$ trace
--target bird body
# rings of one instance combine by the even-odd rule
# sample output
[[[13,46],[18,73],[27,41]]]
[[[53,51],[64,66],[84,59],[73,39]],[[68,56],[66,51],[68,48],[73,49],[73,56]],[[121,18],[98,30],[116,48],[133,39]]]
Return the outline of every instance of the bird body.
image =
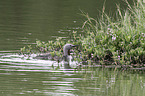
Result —
[[[69,62],[70,60],[70,49],[78,45],[69,44],[65,44],[63,47],[63,58],[59,57],[56,55],[52,57],[53,56],[49,53],[44,54],[36,56],[35,58],[38,59],[44,59],[53,60],[51,59],[58,61],[59,60],[60,61],[64,60],[63,61]]]

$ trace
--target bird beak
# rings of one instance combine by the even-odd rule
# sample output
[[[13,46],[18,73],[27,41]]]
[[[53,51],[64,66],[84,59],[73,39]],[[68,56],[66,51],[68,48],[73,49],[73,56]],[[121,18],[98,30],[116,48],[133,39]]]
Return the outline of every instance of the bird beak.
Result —
[[[76,47],[80,45],[74,45],[71,47]]]

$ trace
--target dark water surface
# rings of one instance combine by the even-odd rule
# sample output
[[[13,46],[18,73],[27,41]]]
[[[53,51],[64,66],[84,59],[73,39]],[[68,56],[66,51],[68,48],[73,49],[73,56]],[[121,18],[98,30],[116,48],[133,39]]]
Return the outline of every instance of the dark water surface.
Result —
[[[81,10],[85,12],[90,14],[90,16],[97,18],[97,17],[100,13],[98,12],[102,10],[102,9],[104,2],[103,0],[42,0],[44,1],[38,0],[1,0],[0,3],[0,46],[0,50],[16,50],[24,46],[24,44],[29,43],[34,43],[36,39],[43,40],[41,41],[46,41],[54,39],[59,36],[60,37],[68,36],[68,32],[72,32],[74,30],[79,30],[83,24],[84,18],[84,17],[80,15],[81,13],[80,9]],[[123,9],[126,4],[122,1],[114,0],[106,0],[106,12],[109,13],[115,14],[116,8],[116,3],[121,5]]]
[[[74,30],[81,31],[81,27],[83,23],[84,17],[80,16],[82,10],[90,14],[90,16],[97,18],[100,13],[99,12],[102,8],[104,1],[102,0],[0,0],[0,62],[0,96],[144,96],[145,90],[145,79],[144,72],[128,72],[120,70],[113,69],[91,68],[79,70],[65,68],[61,63],[59,65],[57,62],[45,60],[38,60],[14,54],[14,52],[22,47],[27,44],[35,43],[35,40],[38,39],[44,41],[53,40],[57,37],[67,37],[70,31],[71,32]],[[120,5],[122,9],[126,7],[126,5],[123,1],[119,0],[106,0],[106,12],[109,14],[115,15],[116,3]]]

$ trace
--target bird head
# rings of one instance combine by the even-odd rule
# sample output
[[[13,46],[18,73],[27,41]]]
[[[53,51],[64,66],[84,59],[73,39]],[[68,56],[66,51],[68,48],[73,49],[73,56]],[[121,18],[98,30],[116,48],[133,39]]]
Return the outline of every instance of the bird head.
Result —
[[[70,55],[70,50],[72,47],[76,47],[78,45],[69,44],[65,44],[63,48],[64,56]]]

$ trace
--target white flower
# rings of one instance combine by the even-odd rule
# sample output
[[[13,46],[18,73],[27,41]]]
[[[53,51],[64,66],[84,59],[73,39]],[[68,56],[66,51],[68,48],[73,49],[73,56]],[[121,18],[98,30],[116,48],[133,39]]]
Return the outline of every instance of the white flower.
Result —
[[[116,40],[116,37],[113,36],[112,39],[112,41]]]
[[[118,54],[118,60],[120,60],[120,56]]]

